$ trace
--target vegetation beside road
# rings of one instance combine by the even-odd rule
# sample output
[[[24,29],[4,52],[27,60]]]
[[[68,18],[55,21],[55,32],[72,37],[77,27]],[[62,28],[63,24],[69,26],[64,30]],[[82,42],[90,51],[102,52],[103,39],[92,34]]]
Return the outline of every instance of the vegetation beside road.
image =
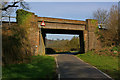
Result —
[[[16,78],[48,78],[52,80],[56,77],[56,66],[55,62],[54,57],[48,56],[34,56],[33,55],[32,60],[30,63],[24,64],[26,63],[17,64],[7,65],[3,67],[3,79]]]
[[[120,76],[120,74],[118,62],[118,55],[117,54],[119,53],[112,53],[111,52],[111,57],[109,52],[107,55],[104,50],[103,52],[106,54],[98,53],[94,52],[96,51],[90,51],[84,54],[78,54],[77,56],[84,61],[96,67],[110,76],[114,79],[116,80],[120,80],[119,74]],[[115,56],[114,54],[115,54],[117,55]]]
[[[60,39],[54,40],[52,40],[46,39],[46,48],[50,48],[54,50],[56,52],[60,52],[73,51],[79,51],[80,49],[79,37],[74,36],[71,40],[66,40],[68,39],[64,40],[65,39],[61,40]]]

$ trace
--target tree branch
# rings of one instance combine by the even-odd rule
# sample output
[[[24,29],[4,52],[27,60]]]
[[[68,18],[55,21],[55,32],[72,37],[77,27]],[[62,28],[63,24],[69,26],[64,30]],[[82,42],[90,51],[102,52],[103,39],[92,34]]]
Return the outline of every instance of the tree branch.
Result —
[[[0,9],[1,10],[7,11],[6,10],[10,7],[18,7],[18,6],[14,4],[16,4],[20,2],[21,1],[16,1],[18,2],[15,2],[11,5],[9,5],[6,7]]]

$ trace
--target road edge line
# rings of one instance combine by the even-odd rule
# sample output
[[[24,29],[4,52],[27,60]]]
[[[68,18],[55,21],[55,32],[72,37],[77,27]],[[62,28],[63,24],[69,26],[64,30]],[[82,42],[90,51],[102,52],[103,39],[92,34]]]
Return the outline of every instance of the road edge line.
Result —
[[[59,68],[56,56],[55,57],[56,67]]]
[[[56,56],[55,56],[56,68],[57,68],[58,80],[60,80],[60,74],[58,68],[59,70],[59,67]]]
[[[107,74],[103,72],[96,67],[84,61],[78,57],[74,55],[73,56],[85,63],[93,67],[94,68],[107,77],[113,80],[115,80]]]

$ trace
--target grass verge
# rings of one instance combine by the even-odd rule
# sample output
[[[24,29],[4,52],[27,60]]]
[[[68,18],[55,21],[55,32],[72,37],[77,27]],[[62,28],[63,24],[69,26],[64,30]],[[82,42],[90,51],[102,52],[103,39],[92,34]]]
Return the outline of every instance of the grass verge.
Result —
[[[108,55],[104,56],[106,55],[93,54],[95,53],[92,51],[89,52],[84,54],[78,54],[77,57],[78,57],[84,61],[96,67],[110,76],[114,79],[116,80],[120,80],[119,74],[120,76],[120,71],[118,69],[118,57],[106,56]]]
[[[2,77],[3,79],[16,78],[46,78],[50,80],[53,80],[51,79],[56,78],[56,66],[55,62],[54,57],[48,56],[33,56],[32,59],[31,63],[25,64],[26,63],[19,64],[7,65],[2,68]]]

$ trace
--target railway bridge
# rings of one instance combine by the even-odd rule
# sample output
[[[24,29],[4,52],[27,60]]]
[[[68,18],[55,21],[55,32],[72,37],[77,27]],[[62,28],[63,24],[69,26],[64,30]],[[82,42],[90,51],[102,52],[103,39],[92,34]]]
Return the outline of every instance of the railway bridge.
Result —
[[[85,21],[76,20],[62,19],[57,18],[43,17],[37,17],[38,24],[39,30],[40,28],[39,34],[40,32],[40,37],[41,37],[39,41],[40,41],[41,44],[38,46],[42,46],[40,47],[41,50],[40,51],[40,53],[44,52],[43,54],[45,53],[45,39],[47,33],[56,34],[75,34],[79,35],[80,43],[80,53],[84,53],[88,51],[88,50],[95,49],[96,49],[97,44],[95,43],[97,42],[96,39],[97,41],[95,34],[96,26],[97,28],[98,24],[97,20],[89,19],[88,19]],[[43,26],[42,27],[42,23],[44,20],[45,25]],[[42,47],[44,47],[44,49],[42,48],[41,48]]]

